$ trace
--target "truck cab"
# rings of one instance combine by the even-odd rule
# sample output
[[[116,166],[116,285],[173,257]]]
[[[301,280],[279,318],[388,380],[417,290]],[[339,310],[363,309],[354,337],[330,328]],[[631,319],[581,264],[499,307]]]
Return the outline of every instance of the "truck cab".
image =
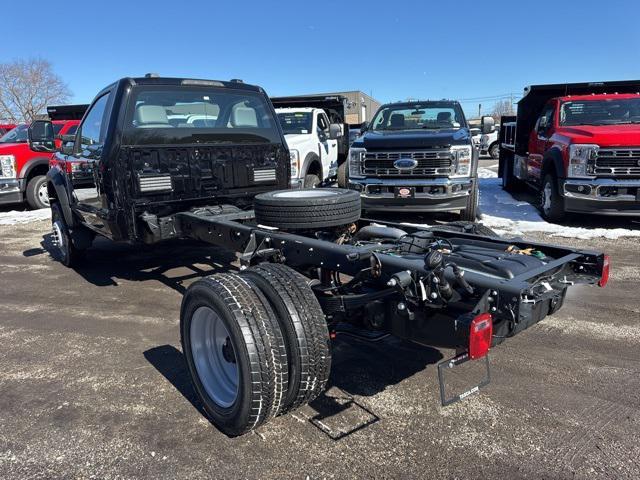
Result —
[[[338,138],[342,136],[341,125],[331,124],[326,112],[322,109],[307,107],[294,107],[292,108],[277,108],[276,112],[288,145],[291,157],[291,180],[292,188],[309,188],[316,187],[329,178],[332,165],[338,164]]]
[[[603,93],[605,89],[617,89],[613,84],[574,84],[561,89],[544,86],[530,87],[530,93],[520,100],[516,122],[511,122],[502,142],[501,155],[501,174],[505,189],[513,189],[520,181],[539,192],[539,207],[543,216],[551,221],[561,221],[567,212],[609,215],[640,216],[640,93]],[[622,91],[632,88],[638,91],[638,82],[621,82],[617,87]],[[567,90],[572,94],[555,96],[550,93]]]
[[[45,208],[49,206],[46,185],[46,174],[49,169],[49,162],[52,156],[50,152],[32,149],[28,142],[28,134],[29,124],[20,124],[0,137],[0,204],[22,203],[26,201],[29,207],[33,209]],[[80,120],[54,120],[52,124],[56,147],[61,147],[63,135],[74,135]]]
[[[345,172],[348,182],[348,188],[361,192],[364,211],[459,212],[463,220],[476,220],[478,197],[477,171],[478,155],[473,145],[467,122],[460,104],[453,100],[392,103],[382,106],[360,136],[351,146]],[[491,129],[488,123],[485,128]]]

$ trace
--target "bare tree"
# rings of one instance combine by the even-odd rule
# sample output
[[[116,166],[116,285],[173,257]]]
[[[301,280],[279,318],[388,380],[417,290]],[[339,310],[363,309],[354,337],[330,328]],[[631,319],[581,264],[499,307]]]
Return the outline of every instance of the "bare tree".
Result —
[[[33,58],[35,59],[18,60],[8,63],[0,63],[0,118],[13,123],[30,122],[40,113],[44,113],[47,105],[63,103],[67,102],[71,95],[67,86],[59,76],[53,72],[51,63],[45,59]]]
[[[507,99],[497,101],[491,114],[491,115],[495,120],[498,124],[500,122],[500,118],[503,116],[515,115],[515,113],[512,102]]]

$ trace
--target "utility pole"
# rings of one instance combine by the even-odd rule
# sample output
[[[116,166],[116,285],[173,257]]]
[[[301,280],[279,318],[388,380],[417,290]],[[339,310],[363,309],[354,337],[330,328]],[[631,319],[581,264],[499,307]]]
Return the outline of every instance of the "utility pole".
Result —
[[[482,104],[479,104],[478,107],[478,116],[480,119],[481,115]]]

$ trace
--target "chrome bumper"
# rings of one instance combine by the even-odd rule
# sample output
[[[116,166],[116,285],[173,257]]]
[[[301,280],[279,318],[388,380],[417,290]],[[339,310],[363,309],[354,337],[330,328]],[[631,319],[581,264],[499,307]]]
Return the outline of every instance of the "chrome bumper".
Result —
[[[461,178],[457,179],[441,178],[422,179],[410,178],[399,179],[395,178],[380,178],[371,177],[360,179],[349,178],[350,187],[361,192],[362,198],[393,198],[395,193],[388,191],[389,188],[404,187],[421,187],[421,192],[416,191],[415,198],[428,198],[432,199],[466,197],[469,195],[473,182],[471,178]],[[385,193],[383,186],[388,190]]]
[[[619,202],[623,201],[632,202],[636,202],[640,200],[640,179],[570,179],[563,182],[563,193],[566,198],[610,202]]]

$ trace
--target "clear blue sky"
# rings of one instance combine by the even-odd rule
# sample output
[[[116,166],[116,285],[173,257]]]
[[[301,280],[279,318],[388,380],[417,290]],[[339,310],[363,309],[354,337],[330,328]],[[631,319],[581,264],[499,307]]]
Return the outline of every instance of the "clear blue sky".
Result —
[[[639,0],[577,1],[437,1],[269,1],[159,1],[113,0],[109,2],[38,0],[5,4],[1,18],[3,46],[0,50],[0,63],[23,57],[42,57],[53,62],[55,71],[69,84],[75,102],[89,102],[98,90],[119,77],[155,72],[163,75],[220,79],[238,78],[263,86],[270,96],[359,89],[384,102],[412,97],[461,99],[468,114],[477,114],[478,102],[490,111],[494,100],[465,100],[511,93],[519,95],[526,84],[640,78],[640,4]]]

